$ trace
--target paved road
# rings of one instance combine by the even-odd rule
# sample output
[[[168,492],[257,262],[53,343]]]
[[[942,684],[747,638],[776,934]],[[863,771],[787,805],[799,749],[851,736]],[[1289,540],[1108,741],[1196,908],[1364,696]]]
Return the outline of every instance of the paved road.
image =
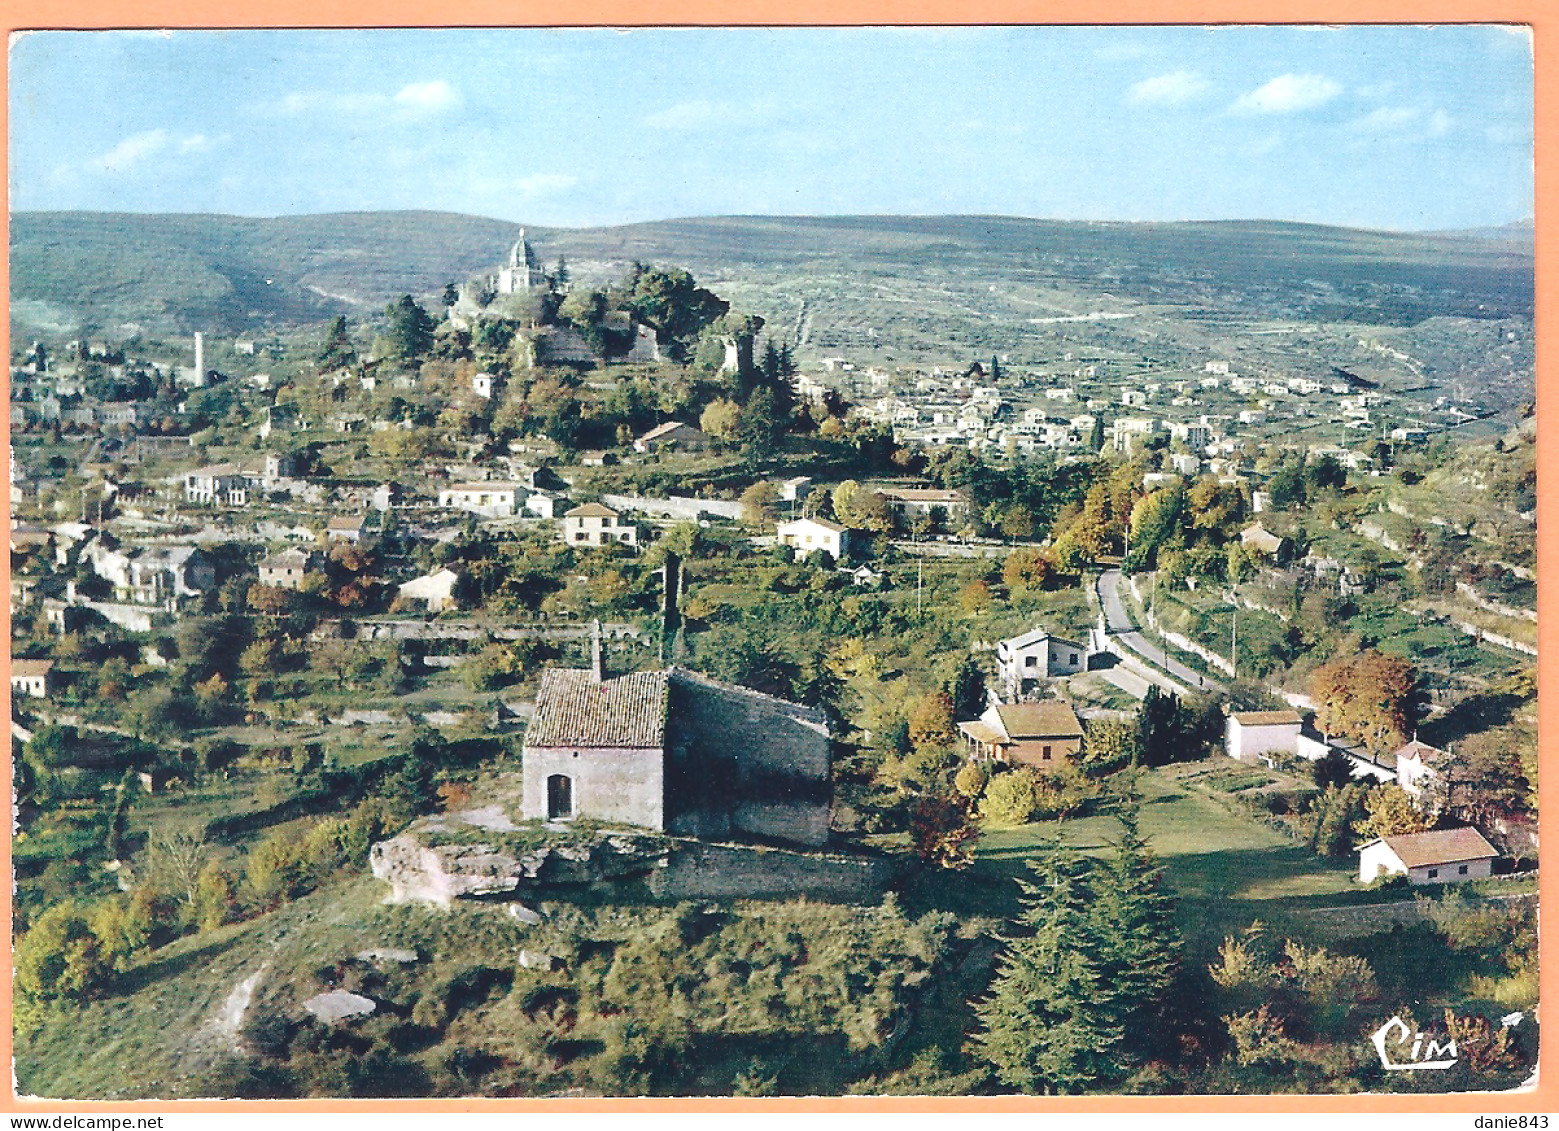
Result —
[[[1194,670],[1167,655],[1140,632],[1120,595],[1122,576],[1119,568],[1102,571],[1097,580],[1096,586],[1104,613],[1106,630],[1113,639],[1145,661],[1165,672],[1189,688],[1210,690],[1217,692],[1226,690],[1221,683]]]

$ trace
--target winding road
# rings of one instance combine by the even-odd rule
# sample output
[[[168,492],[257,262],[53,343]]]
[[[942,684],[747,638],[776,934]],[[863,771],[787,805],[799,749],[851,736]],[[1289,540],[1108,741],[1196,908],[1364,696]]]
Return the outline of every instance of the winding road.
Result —
[[[1141,633],[1120,595],[1122,577],[1120,569],[1107,569],[1100,573],[1095,583],[1108,635],[1123,648],[1191,689],[1221,692],[1226,690],[1223,684],[1192,669],[1169,656]]]

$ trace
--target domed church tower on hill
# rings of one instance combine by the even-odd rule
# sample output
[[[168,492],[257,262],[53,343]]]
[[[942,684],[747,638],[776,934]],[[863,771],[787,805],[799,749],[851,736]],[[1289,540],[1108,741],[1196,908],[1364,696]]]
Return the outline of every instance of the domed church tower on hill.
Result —
[[[512,247],[508,264],[499,271],[497,282],[497,290],[499,294],[523,293],[531,289],[545,285],[547,279],[522,227],[518,239]]]

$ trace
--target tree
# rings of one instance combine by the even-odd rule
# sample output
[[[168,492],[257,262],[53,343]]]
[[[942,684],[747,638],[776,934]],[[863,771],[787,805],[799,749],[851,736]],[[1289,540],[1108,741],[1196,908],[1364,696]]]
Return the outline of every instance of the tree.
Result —
[[[1314,824],[1310,844],[1317,854],[1336,858],[1348,856],[1354,849],[1353,828],[1363,815],[1363,797],[1369,786],[1360,782],[1339,787],[1327,788],[1315,799],[1312,815]]]
[[[908,731],[911,742],[917,747],[956,741],[957,735],[954,726],[953,701],[945,691],[938,691],[920,698],[908,716]]]
[[[774,451],[785,423],[775,390],[768,385],[755,390],[741,410],[737,431],[743,454],[750,459],[764,459]]]
[[[984,671],[972,657],[965,655],[947,689],[952,706],[953,718],[958,721],[976,718],[984,711],[986,704],[986,684]]]
[[[893,528],[893,516],[881,494],[862,487],[856,480],[845,480],[835,486],[831,494],[833,513],[837,521],[852,529],[869,530],[876,533],[889,533]]]
[[[18,942],[14,955],[15,987],[20,995],[40,1005],[60,999],[81,1000],[111,973],[111,966],[104,958],[101,943],[91,929],[84,909],[73,901],[52,906],[41,913]]]
[[[1044,550],[1025,547],[1015,550],[1007,556],[1003,564],[1002,575],[1004,583],[1014,590],[1040,591],[1050,587],[1056,575],[1056,566]]]
[[[351,365],[356,359],[356,353],[351,341],[345,316],[338,316],[326,334],[316,358],[320,371],[325,372]]]
[[[1416,673],[1404,659],[1371,650],[1355,656],[1339,658],[1315,670],[1310,681],[1311,695],[1317,705],[1317,723],[1328,732],[1345,735],[1363,744],[1373,755],[1384,754],[1403,746],[1416,723],[1419,698]]]
[[[1357,824],[1355,831],[1361,840],[1422,832],[1431,827],[1432,821],[1410,794],[1398,786],[1389,784],[1372,790],[1365,796],[1363,803],[1368,816]]]
[[[1095,776],[1106,774],[1139,761],[1141,750],[1138,729],[1133,723],[1118,719],[1099,718],[1086,721],[1082,760],[1084,770]]]
[[[1011,827],[1026,824],[1032,819],[1038,806],[1038,776],[1031,768],[1019,767],[994,776],[986,786],[980,810],[982,817],[993,825]]]
[[[702,330],[729,310],[729,304],[708,290],[698,286],[691,274],[678,268],[660,269],[636,263],[628,276],[624,304],[636,318],[656,331],[657,340],[674,360],[686,361],[693,344]]]
[[[772,483],[765,480],[759,480],[748,487],[740,497],[744,522],[752,526],[764,527],[773,523],[778,499],[778,492]]]
[[[1156,685],[1148,687],[1138,712],[1137,725],[1137,739],[1142,761],[1148,766],[1158,766],[1199,756],[1201,751],[1194,721],[1194,712],[1183,707],[1175,693],[1162,693]]]
[[[1034,880],[1020,883],[1024,896],[1020,924],[1028,930],[1027,936],[1010,939],[1000,961],[990,996],[975,1007],[984,1028],[974,1039],[1002,1082],[1026,1094],[1070,1093],[1109,1086],[1123,1071],[1120,1049],[1124,1036],[1115,991],[1103,978],[1098,925],[1089,912],[1088,866],[1072,855],[1052,846],[1029,864]]]
[[[955,791],[971,803],[979,799],[990,779],[989,769],[984,762],[969,761],[957,771],[953,783]]]
[[[967,614],[975,615],[985,612],[991,605],[992,597],[989,584],[981,578],[973,578],[964,584],[959,591],[959,607]]]
[[[933,794],[920,798],[910,818],[910,831],[917,855],[922,861],[949,868],[962,868],[971,863],[967,843],[979,834],[969,822],[965,807],[952,799]]]
[[[702,431],[723,441],[732,442],[737,439],[742,410],[740,405],[730,400],[718,399],[709,403],[702,412],[699,426]]]
[[[388,356],[412,362],[426,355],[432,348],[436,325],[426,311],[409,295],[405,295],[386,307],[385,314],[387,322],[385,334]]]
[[[1351,784],[1354,779],[1352,760],[1339,749],[1330,748],[1326,755],[1312,763],[1311,768],[1312,777],[1317,786],[1323,789],[1330,788],[1339,788]]]
[[[1431,783],[1431,794],[1438,809],[1447,809],[1461,819],[1488,828],[1503,820],[1528,817],[1533,810],[1532,789],[1522,765],[1519,749],[1505,728],[1471,735],[1459,743],[1454,753]]]
[[[1120,1011],[1123,1053],[1133,1062],[1146,1058],[1161,1027],[1144,1022],[1161,1011],[1179,968],[1180,941],[1174,920],[1175,902],[1166,890],[1163,872],[1141,835],[1138,822],[1139,802],[1135,796],[1124,798],[1116,814],[1123,831],[1093,888],[1092,916],[1100,922],[1099,973],[1111,988]]]
[[[155,887],[170,894],[188,906],[195,905],[200,878],[206,866],[209,853],[203,837],[184,828],[164,827],[155,831],[150,838],[146,871],[147,877]]]
[[[1157,490],[1139,500],[1131,511],[1130,530],[1130,556],[1124,567],[1129,570],[1141,568],[1151,568],[1156,561],[1158,552],[1176,533],[1185,508],[1185,495],[1183,487],[1177,485]]]

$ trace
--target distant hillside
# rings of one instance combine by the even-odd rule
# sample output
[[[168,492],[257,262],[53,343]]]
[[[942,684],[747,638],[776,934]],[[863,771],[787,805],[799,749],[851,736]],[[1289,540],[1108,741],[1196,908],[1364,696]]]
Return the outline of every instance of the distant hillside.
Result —
[[[759,286],[775,271],[911,278],[930,269],[973,277],[1050,279],[1143,302],[1206,306],[1253,315],[1410,324],[1435,316],[1486,318],[1531,316],[1532,304],[1531,230],[1517,226],[1494,233],[1400,234],[1271,222],[1139,224],[1067,222],[998,217],[712,217],[588,229],[530,229],[531,239],[546,263],[564,254],[582,278],[612,275],[634,259],[676,263],[699,274]],[[138,322],[150,329],[234,331],[311,322],[334,314],[376,308],[403,292],[424,295],[501,262],[520,225],[445,212],[341,213],[264,219],[208,215],[18,213],[11,218],[12,321],[49,328]]]
[[[520,226],[502,221],[433,212],[332,214],[260,219],[213,215],[152,215],[109,213],[16,213],[10,222],[13,319],[34,315],[43,323],[114,325],[136,321],[149,329],[238,331],[267,326],[290,326],[377,307],[406,292],[427,293],[501,260]]]

